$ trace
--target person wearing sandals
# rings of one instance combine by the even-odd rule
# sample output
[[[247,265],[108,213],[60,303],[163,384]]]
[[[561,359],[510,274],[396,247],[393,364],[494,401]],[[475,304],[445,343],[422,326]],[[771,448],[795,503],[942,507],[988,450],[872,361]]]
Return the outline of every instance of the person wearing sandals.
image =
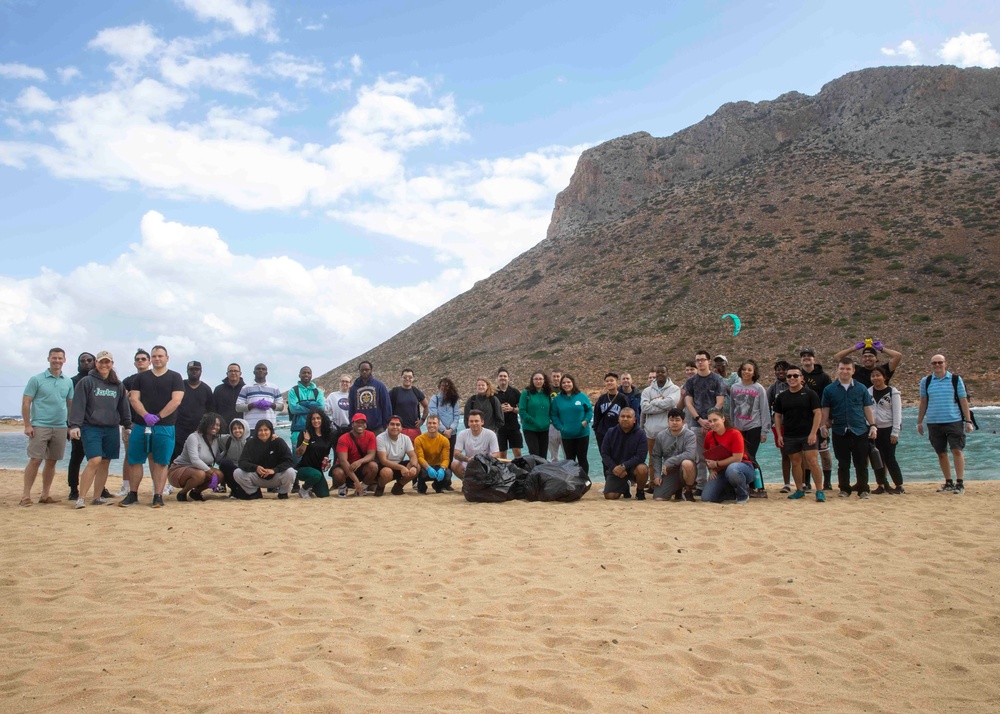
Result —
[[[702,501],[720,503],[727,498],[735,497],[738,506],[748,503],[750,490],[754,480],[754,470],[745,451],[742,434],[732,426],[727,415],[720,407],[708,409],[705,421],[708,423],[708,430],[704,437],[702,457],[705,461],[708,472],[702,495]]]
[[[246,499],[261,498],[260,488],[278,487],[278,499],[287,499],[295,477],[291,450],[285,441],[274,433],[273,424],[267,419],[260,419],[256,425],[254,434],[246,443],[239,464],[233,475],[235,486],[232,490],[232,497]]]
[[[800,367],[789,364],[784,372],[789,388],[777,395],[772,406],[775,441],[783,456],[790,460],[791,474],[795,484],[795,491],[787,497],[797,501],[805,496],[804,483],[804,467],[816,474],[820,473],[818,455],[819,443],[822,437],[819,432],[822,421],[821,397],[804,385],[803,373]],[[821,502],[826,500],[822,482],[816,480],[816,500]]]
[[[301,483],[299,494],[301,498],[324,498],[330,496],[329,487],[324,474],[330,463],[329,456],[335,445],[335,438],[329,417],[321,410],[314,408],[306,416],[303,429],[298,434],[295,454],[299,459],[297,473],[298,479]]]
[[[902,412],[901,394],[897,388],[888,385],[888,369],[886,365],[877,365],[870,374],[872,385],[868,390],[875,403],[875,423],[878,430],[875,442],[881,456],[883,468],[874,470],[877,486],[873,494],[903,494],[903,478],[900,467],[895,455],[899,436],[901,432]],[[891,477],[892,485],[888,483],[887,475]]]
[[[367,487],[374,484],[378,475],[378,466],[375,460],[377,447],[375,434],[367,430],[367,416],[360,412],[353,415],[351,432],[340,437],[336,446],[336,464],[331,473],[335,485],[338,489],[338,497],[346,498],[349,490],[348,481],[353,485],[357,496],[364,496],[367,492]]]
[[[80,478],[78,494],[75,504],[76,509],[85,508],[87,494],[93,484],[93,505],[105,505],[111,502],[102,496],[107,479],[110,461],[120,456],[120,439],[119,426],[131,429],[131,413],[125,388],[113,369],[113,358],[110,352],[100,351],[95,358],[95,368],[77,384],[68,420],[70,438],[82,442],[87,464]]]
[[[189,499],[195,501],[205,501],[202,492],[209,489],[215,490],[225,477],[217,463],[224,453],[219,435],[223,427],[223,419],[219,413],[208,412],[203,415],[196,428],[195,432],[187,436],[178,455],[168,470],[168,480],[177,491],[176,496],[177,500],[183,502]]]

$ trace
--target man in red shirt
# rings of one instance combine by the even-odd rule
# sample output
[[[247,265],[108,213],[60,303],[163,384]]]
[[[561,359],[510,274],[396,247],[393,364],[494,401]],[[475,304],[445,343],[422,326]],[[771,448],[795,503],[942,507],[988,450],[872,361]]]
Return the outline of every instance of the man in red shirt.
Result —
[[[348,480],[352,483],[357,496],[364,496],[368,487],[375,483],[378,473],[378,466],[376,462],[377,443],[375,435],[367,430],[367,417],[362,413],[357,413],[352,418],[351,431],[339,438],[336,447],[336,464],[332,472],[333,484],[338,487],[338,497],[346,498],[348,493]]]

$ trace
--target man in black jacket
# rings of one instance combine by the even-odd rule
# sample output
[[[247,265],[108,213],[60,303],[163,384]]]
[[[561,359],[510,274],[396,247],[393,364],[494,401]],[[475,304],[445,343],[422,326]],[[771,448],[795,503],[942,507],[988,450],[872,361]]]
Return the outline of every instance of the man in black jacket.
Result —
[[[240,365],[232,362],[227,368],[227,375],[220,385],[215,387],[213,394],[215,410],[223,419],[223,428],[220,434],[228,434],[228,424],[234,419],[239,417],[236,407],[236,401],[245,383],[242,378]]]

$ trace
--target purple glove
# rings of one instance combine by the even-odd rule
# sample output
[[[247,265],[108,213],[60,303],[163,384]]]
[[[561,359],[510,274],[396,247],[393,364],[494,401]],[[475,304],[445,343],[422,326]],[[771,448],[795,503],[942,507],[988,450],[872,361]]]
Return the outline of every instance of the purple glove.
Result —
[[[151,427],[156,425],[160,421],[160,417],[154,414],[148,413],[143,418],[145,425]]]
[[[860,350],[864,348],[866,344],[862,341],[855,344],[855,350]]]
[[[255,402],[253,405],[256,409],[265,411],[271,409],[273,403],[263,399]]]
[[[879,340],[874,340],[873,345],[874,349],[881,352],[883,349],[883,343]]]
[[[218,487],[219,483],[219,477],[213,473],[209,486],[209,490],[210,489],[214,492],[217,487]]]

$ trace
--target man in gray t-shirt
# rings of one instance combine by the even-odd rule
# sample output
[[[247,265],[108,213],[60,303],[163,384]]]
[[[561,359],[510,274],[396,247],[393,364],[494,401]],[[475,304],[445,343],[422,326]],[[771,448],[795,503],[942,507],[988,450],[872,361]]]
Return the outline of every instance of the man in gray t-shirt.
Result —
[[[722,409],[728,388],[724,379],[711,369],[711,355],[705,350],[695,353],[696,374],[689,378],[684,386],[685,400],[685,409],[687,413],[688,425],[697,436],[697,487],[696,494],[699,495],[707,480],[707,469],[703,455],[703,441],[709,427],[706,417],[709,409],[714,408]]]
[[[460,478],[464,477],[465,466],[476,454],[488,454],[496,458],[501,457],[496,432],[484,428],[484,422],[483,413],[479,410],[471,410],[468,415],[468,422],[469,428],[458,433],[451,469],[454,475]]]

